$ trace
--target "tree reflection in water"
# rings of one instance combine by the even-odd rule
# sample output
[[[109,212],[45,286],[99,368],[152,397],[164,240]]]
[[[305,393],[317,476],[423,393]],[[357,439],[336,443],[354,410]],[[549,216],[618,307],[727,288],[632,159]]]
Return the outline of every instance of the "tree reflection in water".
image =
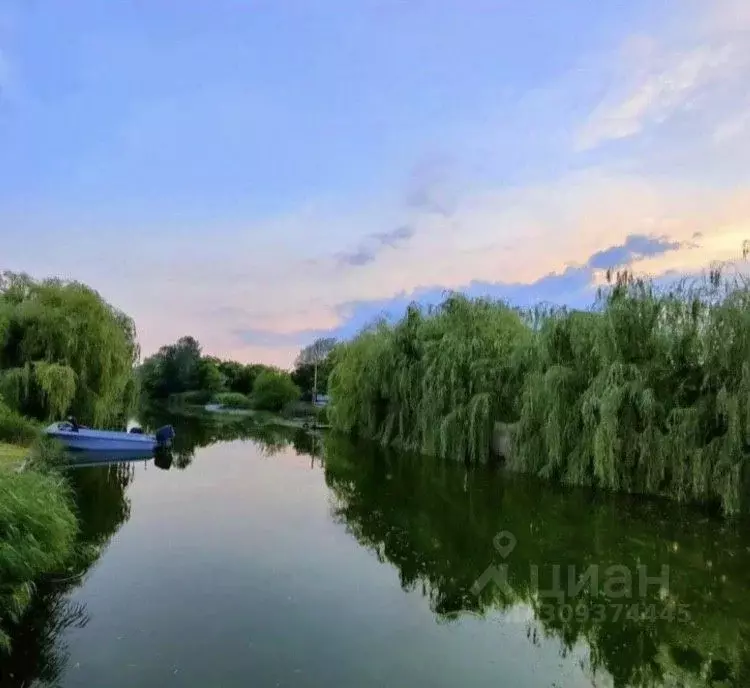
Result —
[[[750,686],[750,594],[744,581],[750,560],[750,540],[740,525],[713,520],[703,514],[671,504],[553,487],[531,480],[486,469],[472,470],[423,457],[388,454],[373,446],[357,447],[330,435],[325,442],[325,480],[335,496],[333,516],[362,544],[398,570],[403,589],[422,591],[438,619],[450,622],[466,614],[499,614],[509,623],[524,623],[531,642],[548,635],[559,639],[562,655],[568,655],[583,641],[588,648],[587,670],[594,675],[609,671],[616,686],[709,685]],[[633,597],[617,597],[624,588],[601,578],[596,588],[576,590],[579,577],[593,565],[601,572],[615,565],[632,572]],[[477,595],[472,587],[489,566],[507,565],[507,588],[489,583]],[[649,585],[641,597],[638,566],[654,579],[660,575],[662,565],[669,567],[668,586]],[[513,534],[516,546],[502,557],[492,541],[503,530]],[[544,597],[540,594],[553,590],[562,594]]]

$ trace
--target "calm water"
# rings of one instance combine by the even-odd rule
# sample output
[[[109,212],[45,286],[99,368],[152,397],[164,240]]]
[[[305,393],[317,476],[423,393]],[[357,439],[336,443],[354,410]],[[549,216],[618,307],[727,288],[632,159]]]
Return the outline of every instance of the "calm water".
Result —
[[[44,585],[30,617],[16,630],[15,655],[1,666],[1,686],[125,687],[368,686],[750,686],[750,593],[748,586],[750,542],[743,525],[726,525],[696,511],[551,488],[531,481],[354,447],[333,437],[321,442],[301,433],[253,435],[239,425],[223,428],[199,421],[179,427],[181,442],[172,465],[148,463],[80,469],[72,473],[83,519],[85,541],[101,551],[81,579]],[[641,591],[640,575],[651,577]]]

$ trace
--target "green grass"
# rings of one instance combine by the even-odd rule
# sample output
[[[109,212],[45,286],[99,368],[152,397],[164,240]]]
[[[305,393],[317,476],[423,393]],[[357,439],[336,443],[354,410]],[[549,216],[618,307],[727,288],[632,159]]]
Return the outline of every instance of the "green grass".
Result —
[[[11,411],[0,402],[0,653],[9,649],[8,625],[17,623],[32,599],[34,583],[40,576],[59,570],[74,552],[78,523],[74,511],[72,496],[66,481],[54,468],[62,458],[62,446],[41,436],[37,424]],[[20,472],[12,470],[28,458],[26,470]]]
[[[0,442],[0,469],[8,467],[12,467],[18,465],[27,457],[29,452],[27,448],[21,446]]]
[[[0,650],[8,650],[10,641],[6,631],[8,623],[17,623],[32,598],[35,582],[41,575],[61,570],[74,551],[78,526],[69,485],[58,473],[29,470],[18,472],[0,469]]]

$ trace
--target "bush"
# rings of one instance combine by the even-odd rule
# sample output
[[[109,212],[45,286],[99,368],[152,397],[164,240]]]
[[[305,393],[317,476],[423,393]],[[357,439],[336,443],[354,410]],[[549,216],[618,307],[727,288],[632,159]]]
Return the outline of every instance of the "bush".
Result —
[[[280,370],[264,370],[256,378],[253,389],[254,404],[256,408],[277,413],[288,404],[300,398],[300,390],[294,383],[288,373]]]
[[[244,409],[248,409],[252,408],[252,403],[249,397],[243,394],[236,392],[224,392],[213,395],[212,402],[216,403],[228,408]]]
[[[40,428],[34,421],[30,420],[11,410],[0,401],[0,441],[27,446],[33,443],[38,437],[40,433]]]
[[[170,406],[195,405],[203,406],[212,399],[212,393],[205,390],[194,390],[170,395],[168,402]]]

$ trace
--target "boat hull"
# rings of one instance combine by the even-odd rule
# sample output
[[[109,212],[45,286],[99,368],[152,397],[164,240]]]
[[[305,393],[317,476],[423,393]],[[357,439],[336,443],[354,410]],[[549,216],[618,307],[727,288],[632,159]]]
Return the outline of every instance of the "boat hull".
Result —
[[[47,435],[62,443],[68,450],[94,452],[132,452],[136,453],[143,452],[147,453],[155,450],[157,446],[156,439],[152,436],[127,433],[90,433],[84,430],[79,430],[78,432],[48,431]]]
[[[174,429],[169,425],[159,428],[154,435],[148,435],[138,432],[105,431],[82,427],[73,421],[66,421],[52,424],[45,429],[45,433],[62,444],[67,450],[76,452],[81,451],[92,453],[101,452],[107,453],[118,452],[141,454],[151,453],[160,448],[170,448],[174,433]]]

